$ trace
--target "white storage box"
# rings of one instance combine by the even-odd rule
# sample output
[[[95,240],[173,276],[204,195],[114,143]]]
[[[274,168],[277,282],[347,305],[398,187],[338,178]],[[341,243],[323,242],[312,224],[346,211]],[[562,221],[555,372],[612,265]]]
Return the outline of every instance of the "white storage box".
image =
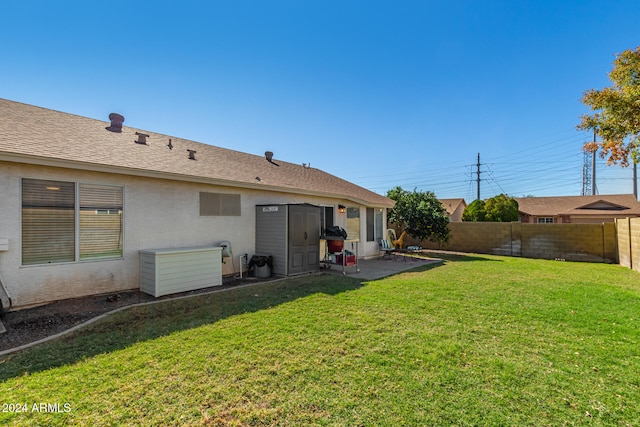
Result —
[[[193,247],[189,248],[175,248],[140,250],[140,290],[155,297],[216,286],[222,285],[222,270],[221,265],[222,247]]]

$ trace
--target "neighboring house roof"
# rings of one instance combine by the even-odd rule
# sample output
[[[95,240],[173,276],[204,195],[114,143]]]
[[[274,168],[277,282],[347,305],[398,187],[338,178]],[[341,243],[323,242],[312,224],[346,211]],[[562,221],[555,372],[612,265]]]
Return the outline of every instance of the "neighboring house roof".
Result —
[[[581,196],[545,197],[537,197],[515,198],[519,205],[519,211],[524,214],[539,217],[550,217],[564,215],[568,216],[575,215],[589,215],[598,216],[615,214],[620,216],[620,214],[633,216],[640,215],[640,204],[632,193],[624,195],[603,195]]]
[[[342,198],[369,206],[392,207],[394,202],[385,197],[320,170],[275,159],[270,162],[264,157],[129,127],[123,126],[120,134],[106,130],[110,123],[11,101],[0,98],[0,160],[128,174],[249,188]],[[139,138],[138,133],[148,135],[146,145],[134,143]],[[189,160],[189,150],[195,151],[195,160]]]
[[[452,199],[438,199],[443,205],[444,206],[446,210],[448,215],[451,215],[462,206],[463,211],[466,206],[467,206],[465,200],[462,198],[456,198]]]

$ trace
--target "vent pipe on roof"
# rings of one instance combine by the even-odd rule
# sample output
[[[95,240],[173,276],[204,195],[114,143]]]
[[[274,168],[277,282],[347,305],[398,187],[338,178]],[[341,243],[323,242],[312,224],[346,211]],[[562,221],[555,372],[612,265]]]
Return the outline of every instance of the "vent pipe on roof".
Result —
[[[265,157],[267,161],[272,162],[273,156],[273,152],[269,151],[266,151],[265,153]]]
[[[137,132],[134,134],[138,136],[138,139],[134,141],[136,144],[147,145],[146,137],[147,138],[150,136],[147,134],[145,134]]]
[[[123,116],[119,114],[115,113],[110,113],[109,118],[111,122],[110,126],[106,127],[105,129],[110,131],[112,132],[121,133],[122,131],[122,124],[125,120]]]
[[[187,150],[189,153],[189,157],[187,157],[191,160],[196,160],[195,156],[196,152],[196,150],[192,150],[188,149]]]

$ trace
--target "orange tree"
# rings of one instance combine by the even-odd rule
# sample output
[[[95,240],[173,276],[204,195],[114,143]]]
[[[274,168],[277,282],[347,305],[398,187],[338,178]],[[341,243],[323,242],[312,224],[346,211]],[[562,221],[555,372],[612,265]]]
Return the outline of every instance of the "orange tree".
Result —
[[[388,220],[402,226],[405,231],[410,235],[420,240],[426,239],[439,242],[444,242],[448,241],[450,232],[448,227],[449,219],[445,209],[441,202],[436,198],[433,192],[419,192],[414,189],[413,192],[404,190],[399,186],[388,191],[386,196],[395,201],[394,208],[389,211]]]

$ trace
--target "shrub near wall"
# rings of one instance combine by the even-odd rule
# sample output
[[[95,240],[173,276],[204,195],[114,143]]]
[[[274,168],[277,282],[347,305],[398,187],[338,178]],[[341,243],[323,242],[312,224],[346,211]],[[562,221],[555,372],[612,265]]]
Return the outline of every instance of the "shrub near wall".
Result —
[[[468,252],[547,259],[562,259],[570,261],[579,261],[616,263],[618,255],[617,251],[615,223],[591,224],[525,224],[517,222],[508,223],[486,222],[456,222],[449,224],[451,238],[447,244],[441,244],[425,241],[420,242],[410,239],[405,239],[406,245],[418,245],[428,249],[440,249],[463,252]]]

